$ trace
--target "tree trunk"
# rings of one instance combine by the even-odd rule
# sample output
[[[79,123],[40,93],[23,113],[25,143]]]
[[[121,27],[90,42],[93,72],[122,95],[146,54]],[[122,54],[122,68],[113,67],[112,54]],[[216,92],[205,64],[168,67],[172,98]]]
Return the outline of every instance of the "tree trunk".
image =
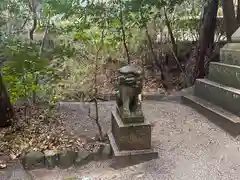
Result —
[[[10,102],[10,99],[6,89],[4,85],[3,80],[1,74],[0,75],[0,94],[1,92],[0,97],[0,127],[4,127],[10,125],[11,123],[11,121],[13,117],[13,108]]]
[[[31,11],[33,15],[33,23],[32,27],[29,32],[29,37],[32,41],[33,39],[33,35],[37,27],[37,18],[36,9],[36,5],[34,1],[35,0],[29,0],[29,8]]]
[[[174,53],[177,55],[178,55],[177,46],[173,33],[170,22],[167,15],[166,9],[164,7],[164,13],[166,26],[167,26],[171,41]]]
[[[238,0],[237,9],[237,18],[238,28],[240,25],[240,0]]]
[[[164,89],[167,90],[168,87],[167,86],[165,82],[164,70],[163,67],[162,63],[158,63],[160,62],[158,61],[156,53],[155,54],[153,45],[148,29],[147,25],[144,21],[144,25],[146,36],[147,36],[150,50],[155,62],[160,70],[162,83]],[[142,14],[141,12],[141,17],[143,21],[143,19]]]
[[[231,37],[234,32],[236,31],[237,27],[237,20],[235,16],[235,14],[233,0],[222,0],[222,5],[224,21],[224,25],[226,33],[227,39],[229,41],[231,41]]]
[[[203,78],[205,75],[205,70],[204,66],[205,58],[207,52],[209,48],[212,48],[212,45],[214,41],[214,37],[216,26],[216,21],[218,6],[218,0],[211,0],[209,3],[207,8],[205,8],[205,10],[203,20],[200,29],[199,48],[195,69],[196,76],[195,74],[194,80],[197,78]]]
[[[129,65],[130,63],[130,56],[129,51],[127,46],[126,37],[124,22],[123,17],[123,15],[122,2],[123,1],[119,0],[120,6],[120,15],[119,19],[121,24],[121,28],[120,26],[122,34],[122,39],[125,50],[127,57],[127,61]]]

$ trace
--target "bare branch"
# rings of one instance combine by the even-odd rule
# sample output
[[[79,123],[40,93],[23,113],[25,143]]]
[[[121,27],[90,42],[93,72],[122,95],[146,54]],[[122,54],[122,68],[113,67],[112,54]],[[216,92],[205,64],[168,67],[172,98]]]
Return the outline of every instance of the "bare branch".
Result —
[[[98,105],[97,97],[98,93],[97,84],[97,79],[98,65],[99,53],[101,50],[104,44],[105,31],[105,27],[104,26],[101,32],[101,39],[99,47],[97,50],[95,60],[95,66],[94,83],[94,92],[92,101],[94,101],[95,106],[95,110],[96,116],[94,117],[91,116],[90,107],[89,110],[88,115],[93,121],[94,119],[98,128],[99,133],[100,141],[103,141],[104,139],[104,138],[101,126],[99,122],[99,118]],[[91,31],[91,35],[94,43],[97,49],[97,42],[96,42],[92,33]]]
[[[127,56],[128,64],[130,64],[130,56],[126,41],[126,35],[124,25],[123,15],[122,0],[118,0],[120,5],[120,19],[119,17],[121,25],[122,37],[123,43]]]
[[[47,24],[45,26],[44,34],[42,40],[41,46],[39,52],[39,56],[41,59],[43,48],[44,50],[44,46],[48,32],[49,28],[50,20],[50,15],[48,18]]]

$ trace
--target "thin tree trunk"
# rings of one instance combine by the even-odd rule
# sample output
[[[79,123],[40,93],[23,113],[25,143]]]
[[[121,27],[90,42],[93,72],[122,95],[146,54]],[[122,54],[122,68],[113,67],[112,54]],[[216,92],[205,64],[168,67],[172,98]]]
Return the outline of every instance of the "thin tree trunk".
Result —
[[[144,21],[143,14],[142,16],[142,12],[140,9],[140,15],[144,25],[146,35],[148,39],[149,48],[156,64],[157,64],[160,70],[161,74],[162,86],[163,84],[164,89],[167,89],[167,87],[164,81],[165,81],[165,75],[164,77],[163,67],[161,63],[159,65],[158,61],[156,53],[155,55],[153,44],[148,30],[147,24]]]
[[[11,125],[11,121],[13,117],[14,113],[13,112],[13,108],[11,104],[10,99],[5,86],[3,82],[3,80],[0,72],[0,127],[4,127],[10,125]]]
[[[224,21],[224,25],[226,33],[227,39],[229,41],[231,41],[231,37],[234,32],[236,31],[237,27],[237,20],[235,16],[235,12],[234,7],[233,0],[222,0],[222,5]]]
[[[37,21],[36,6],[35,1],[33,0],[28,0],[29,9],[30,9],[32,13],[33,23],[33,24],[30,30],[29,31],[29,38],[32,42],[34,39],[34,35],[33,35],[37,27],[38,22]],[[36,103],[36,91],[33,91],[32,94],[32,99],[33,103]]]
[[[94,96],[92,100],[90,101],[93,101],[95,106],[95,111],[96,117],[92,117],[91,114],[90,107],[89,110],[88,115],[91,119],[95,120],[95,121],[98,129],[100,141],[103,141],[104,139],[102,128],[99,121],[99,113],[97,97],[98,95],[97,78],[98,67],[99,63],[99,54],[104,44],[105,31],[105,27],[103,27],[101,35],[101,43],[98,49],[97,49],[95,63],[94,81],[94,92],[93,96]],[[94,40],[94,38],[93,40],[96,46],[97,47],[97,45],[95,41]],[[93,37],[93,35],[91,36]]]
[[[173,34],[169,19],[168,18],[167,13],[165,7],[164,9],[164,13],[166,26],[167,26],[171,41],[173,49],[175,54],[178,55],[177,49],[177,45]]]
[[[33,35],[37,27],[37,17],[36,10],[36,6],[34,2],[34,0],[29,0],[29,7],[31,11],[33,14],[33,25],[29,32],[29,36],[30,40],[33,40]]]
[[[129,65],[130,63],[130,56],[129,51],[127,45],[126,39],[126,35],[124,25],[123,15],[122,8],[122,2],[123,1],[119,0],[120,6],[120,17],[119,17],[121,25],[122,37],[123,43],[127,56],[127,60]]]
[[[214,40],[214,36],[216,27],[216,21],[218,6],[218,0],[211,0],[208,5],[208,6],[205,10],[202,25],[201,23],[199,42],[199,48],[195,69],[196,76],[195,74],[194,81],[195,79],[196,78],[203,78],[205,75],[205,69],[204,67],[205,57],[208,49],[211,48]]]

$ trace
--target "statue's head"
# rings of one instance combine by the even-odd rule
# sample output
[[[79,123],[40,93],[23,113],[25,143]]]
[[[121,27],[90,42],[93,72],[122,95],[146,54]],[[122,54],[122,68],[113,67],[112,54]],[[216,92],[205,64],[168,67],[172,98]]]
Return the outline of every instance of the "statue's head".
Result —
[[[119,85],[131,86],[133,88],[137,88],[140,92],[141,94],[142,86],[142,80],[143,82],[142,75],[142,71],[140,70],[135,66],[131,65],[127,65],[119,69],[119,78],[118,76],[119,81]]]

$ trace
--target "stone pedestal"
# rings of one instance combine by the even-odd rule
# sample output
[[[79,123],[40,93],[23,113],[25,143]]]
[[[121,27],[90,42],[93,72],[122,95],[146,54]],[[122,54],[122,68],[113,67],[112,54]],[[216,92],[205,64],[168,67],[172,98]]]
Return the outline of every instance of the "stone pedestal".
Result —
[[[121,118],[118,111],[113,111],[112,114],[111,123],[112,131],[108,134],[111,146],[112,146],[113,151],[114,155],[118,157],[121,156],[137,156],[141,159],[141,156],[146,156],[144,157],[147,161],[158,157],[158,153],[153,151],[151,145],[151,127],[150,123],[145,120],[143,121],[145,122],[131,123],[124,123]],[[147,160],[146,157],[147,155],[148,157]]]
[[[111,121],[112,125],[112,133],[115,140],[118,146],[119,150],[135,150],[150,149],[151,147],[151,126],[150,124],[146,122],[140,123],[124,124],[121,120],[117,111],[113,111],[112,113],[112,117]]]
[[[124,162],[128,162],[137,160],[144,161],[153,159],[158,157],[158,153],[153,151],[151,145],[151,126],[149,122],[145,119],[142,111],[141,102],[142,78],[142,72],[133,66],[129,65],[119,69],[119,81],[118,90],[116,94],[116,98],[117,108],[112,112],[111,125],[111,130],[108,134],[111,146],[115,157],[121,157],[116,159],[124,160]],[[116,163],[119,164],[119,161]]]

